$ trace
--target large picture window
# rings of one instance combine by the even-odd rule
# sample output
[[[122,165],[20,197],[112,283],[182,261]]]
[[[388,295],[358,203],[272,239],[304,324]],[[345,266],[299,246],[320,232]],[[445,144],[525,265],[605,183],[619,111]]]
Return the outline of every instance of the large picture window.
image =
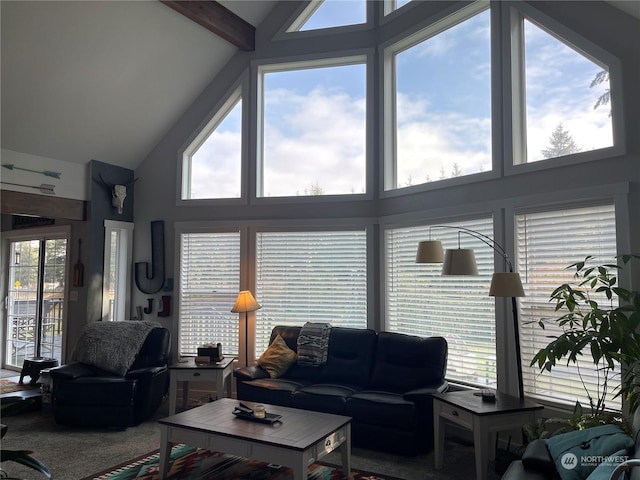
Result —
[[[449,19],[446,24],[433,26],[415,37],[411,37],[390,48],[395,91],[387,85],[387,95],[393,97],[394,113],[385,119],[388,126],[392,117],[395,122],[392,127],[395,151],[388,150],[385,189],[390,190],[491,170],[491,84],[490,13],[488,9],[477,13],[478,7],[474,6],[458,23],[452,25]]]
[[[180,283],[178,316],[179,320],[179,337],[178,341],[179,355],[197,355],[197,347],[210,343],[222,343],[224,355],[237,356],[239,351],[238,344],[239,325],[237,313],[231,313],[240,285],[240,232],[184,233],[180,235]]]
[[[612,102],[610,80],[610,66],[590,55],[585,48],[588,44],[577,46],[560,36],[560,32],[554,32],[524,15],[514,13],[513,30],[518,35],[513,35],[513,48],[515,52],[523,52],[519,58],[520,71],[517,64],[513,66],[514,91],[518,97],[514,103],[518,106],[514,112],[516,119],[515,124],[523,123],[515,132],[515,163],[530,163],[614,146],[613,129]]]
[[[555,318],[559,315],[554,310],[555,304],[549,301],[552,291],[562,284],[571,281],[574,271],[565,269],[571,264],[583,260],[591,254],[596,262],[612,263],[616,254],[615,213],[613,205],[599,205],[520,214],[516,216],[517,268],[521,276],[526,296],[519,299],[521,323],[520,328],[524,389],[525,393],[552,400],[563,400],[572,404],[578,399],[585,406],[589,405],[582,382],[596,398],[599,387],[598,373],[592,362],[587,359],[579,361],[575,364],[558,363],[552,371],[541,374],[537,367],[529,367],[531,360],[538,350],[546,346],[551,341],[548,337],[562,332],[559,327],[547,321],[545,331],[537,325],[541,318]],[[614,400],[610,394],[606,405],[611,408],[620,408],[620,397]]]
[[[472,236],[461,234],[460,239],[460,248],[472,248],[475,252],[479,276],[440,276],[442,264],[415,264],[418,242],[429,238],[441,240],[444,248],[458,248],[458,234],[457,230],[432,228],[429,232],[429,225],[413,227],[387,229],[385,237],[386,297],[386,330],[427,337],[440,336],[446,338],[448,345],[447,379],[475,386],[495,386],[497,381],[496,364],[495,308],[493,299],[487,295],[494,267],[493,249]],[[490,237],[494,236],[491,217],[454,224],[474,230]]]
[[[277,325],[292,325],[302,326],[306,322],[327,322],[336,327],[367,328],[367,231],[363,228],[354,230],[258,232],[256,236],[256,297],[263,307],[256,312],[256,356],[266,349],[272,329]]]
[[[366,68],[363,57],[348,59],[337,59],[323,65],[314,62],[276,67],[262,67],[263,97],[263,131],[261,176],[258,180],[258,197],[276,197],[365,194],[366,172]]]

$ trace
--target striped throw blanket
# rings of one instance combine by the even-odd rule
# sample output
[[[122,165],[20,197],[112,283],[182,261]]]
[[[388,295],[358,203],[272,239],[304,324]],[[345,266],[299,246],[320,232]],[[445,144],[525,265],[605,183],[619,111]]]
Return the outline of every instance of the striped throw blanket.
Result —
[[[327,323],[317,323],[307,322],[301,329],[300,333],[297,340],[298,365],[315,366],[319,366],[327,362],[328,348],[331,325]]]

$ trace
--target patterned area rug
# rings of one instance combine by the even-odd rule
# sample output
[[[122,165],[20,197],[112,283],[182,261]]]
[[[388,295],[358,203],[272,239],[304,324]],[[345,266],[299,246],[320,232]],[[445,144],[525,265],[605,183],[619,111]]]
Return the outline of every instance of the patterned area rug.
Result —
[[[18,391],[28,390],[35,389],[40,389],[39,385],[31,385],[28,380],[21,384],[12,380],[6,379],[0,379],[0,394],[10,393]]]
[[[292,470],[286,467],[205,450],[185,445],[175,445],[171,453],[172,463],[167,478],[173,480],[293,480]],[[91,476],[87,477],[81,480],[158,480],[159,454],[157,450],[151,453]],[[341,468],[327,464],[315,463],[309,467],[309,480],[343,480]],[[352,470],[349,480],[402,480],[395,477],[381,476],[368,472]]]

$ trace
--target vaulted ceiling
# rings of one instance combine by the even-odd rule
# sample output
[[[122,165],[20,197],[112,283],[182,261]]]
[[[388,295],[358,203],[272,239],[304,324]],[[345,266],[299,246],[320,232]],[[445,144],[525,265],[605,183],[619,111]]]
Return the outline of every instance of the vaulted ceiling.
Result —
[[[186,2],[132,1],[2,1],[0,5],[1,29],[1,146],[5,149],[77,163],[86,163],[92,159],[133,169],[138,166],[172,125],[237,51],[238,47],[165,4]],[[275,5],[276,0],[224,0],[218,2],[256,28]],[[640,1],[617,0],[609,2],[640,19]]]
[[[238,50],[237,46],[159,1],[2,1],[1,6],[1,146],[5,149],[77,163],[85,163],[93,159],[133,169],[140,163],[171,126]],[[227,1],[218,2],[253,26],[257,26],[274,6],[275,1]]]

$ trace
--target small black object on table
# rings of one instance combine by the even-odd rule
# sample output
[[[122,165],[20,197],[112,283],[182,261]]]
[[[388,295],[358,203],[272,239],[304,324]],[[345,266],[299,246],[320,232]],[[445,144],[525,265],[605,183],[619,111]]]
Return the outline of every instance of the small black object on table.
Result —
[[[19,384],[23,384],[23,379],[25,375],[29,375],[31,378],[30,384],[35,385],[42,369],[57,367],[59,363],[57,359],[45,357],[37,357],[28,357],[24,359],[23,365],[20,376]]]

